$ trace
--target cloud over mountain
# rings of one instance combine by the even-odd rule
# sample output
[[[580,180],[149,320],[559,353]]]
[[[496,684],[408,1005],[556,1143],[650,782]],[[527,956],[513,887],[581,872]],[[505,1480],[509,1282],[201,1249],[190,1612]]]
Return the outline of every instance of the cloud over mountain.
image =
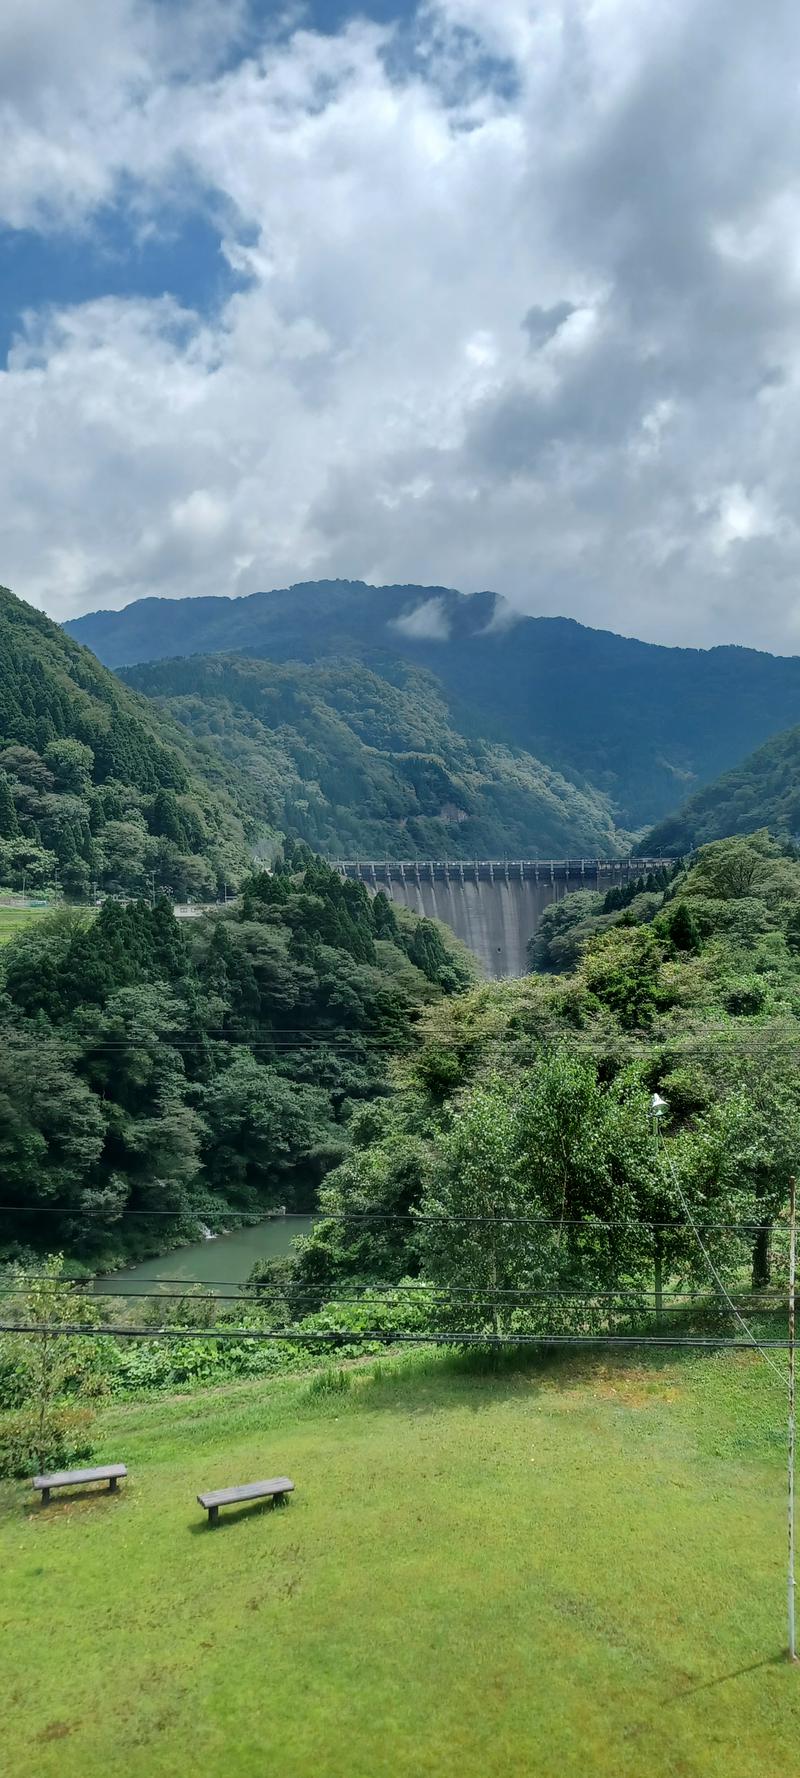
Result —
[[[787,0],[755,8],[661,0],[428,0],[386,24],[353,17],[326,31],[311,11],[149,0],[48,0],[36,7],[9,0],[0,22],[0,98],[4,127],[0,221],[49,254],[48,297],[16,318],[0,395],[6,462],[0,501],[5,580],[58,616],[155,593],[243,592],[319,574],[496,588],[521,609],[558,612],[666,641],[736,640],[800,650],[800,497],[797,490],[800,260],[797,253],[800,19]],[[123,290],[105,274],[124,255],[151,255],[190,216],[203,218],[217,261],[195,280],[187,258],[181,290]],[[93,288],[77,302],[62,300],[58,256],[81,255],[92,268]]]

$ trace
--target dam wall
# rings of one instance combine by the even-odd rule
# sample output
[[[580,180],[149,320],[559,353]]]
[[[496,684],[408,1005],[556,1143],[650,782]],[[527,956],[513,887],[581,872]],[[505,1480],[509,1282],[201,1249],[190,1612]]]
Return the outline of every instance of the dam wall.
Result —
[[[613,886],[621,886],[670,862],[663,859],[579,860],[457,861],[334,861],[343,876],[363,882],[372,893],[381,891],[416,914],[444,922],[477,958],[487,979],[518,977],[528,973],[527,945],[536,930],[544,908],[581,888],[606,891]]]

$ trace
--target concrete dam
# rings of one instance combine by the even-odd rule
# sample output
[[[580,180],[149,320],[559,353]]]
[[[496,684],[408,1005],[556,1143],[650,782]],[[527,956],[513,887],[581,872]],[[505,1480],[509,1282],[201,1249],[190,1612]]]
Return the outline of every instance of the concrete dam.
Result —
[[[500,979],[528,974],[527,942],[535,932],[545,906],[581,888],[605,892],[663,867],[669,860],[640,858],[623,860],[604,859],[489,861],[408,861],[396,862],[335,861],[342,875],[363,882],[372,893],[383,891],[394,901],[416,913],[445,923],[479,960],[486,978]]]

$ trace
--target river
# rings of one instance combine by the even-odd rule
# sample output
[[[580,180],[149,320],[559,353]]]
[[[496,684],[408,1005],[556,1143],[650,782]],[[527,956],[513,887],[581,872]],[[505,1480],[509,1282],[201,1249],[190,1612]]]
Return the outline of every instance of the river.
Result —
[[[287,1215],[266,1220],[211,1239],[204,1239],[155,1258],[116,1271],[105,1280],[98,1279],[94,1287],[97,1294],[102,1294],[104,1281],[115,1293],[135,1294],[139,1291],[168,1290],[174,1282],[200,1284],[220,1294],[234,1294],[244,1284],[256,1260],[286,1255],[296,1239],[310,1231],[314,1219],[309,1215]]]

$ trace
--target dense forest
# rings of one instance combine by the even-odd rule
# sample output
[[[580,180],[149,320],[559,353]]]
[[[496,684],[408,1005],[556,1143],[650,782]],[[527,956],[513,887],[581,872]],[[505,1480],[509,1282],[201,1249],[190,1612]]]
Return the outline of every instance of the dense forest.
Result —
[[[76,619],[67,628],[113,667],[171,656],[234,650],[278,661],[358,660],[382,673],[387,654],[434,672],[457,732],[524,751],[567,778],[587,783],[610,799],[620,829],[638,831],[670,813],[686,796],[717,778],[778,731],[800,723],[800,657],[777,657],[736,646],[706,650],[662,647],[592,629],[563,618],[521,616],[491,592],[465,596],[446,588],[410,586],[372,587],[353,581],[322,581],[236,599],[142,600],[119,612],[99,612]]]
[[[758,826],[765,826],[777,836],[796,841],[800,838],[800,728],[796,727],[774,737],[730,771],[692,797],[673,815],[658,824],[642,844],[649,851],[669,853],[687,852],[700,845],[734,834],[746,834]]]
[[[312,1232],[288,1258],[257,1263],[244,1297],[232,1304],[196,1289],[147,1304],[146,1338],[61,1340],[63,1397],[47,1410],[47,1460],[62,1463],[91,1455],[91,1392],[183,1387],[328,1363],[320,1388],[338,1388],[338,1358],[435,1331],[457,1346],[503,1338],[670,1330],[715,1337],[737,1331],[720,1292],[710,1290],[706,1253],[755,1328],[773,1336],[784,1303],[788,1182],[800,1165],[800,863],[762,832],[706,847],[693,862],[607,896],[562,903],[577,935],[569,968],[562,952],[522,981],[477,985],[436,927],[400,914],[295,846],[274,874],[253,876],[239,906],[179,927],[166,903],[51,917],[7,947],[0,1075],[0,1164],[9,1201],[27,1207],[6,1218],[5,1260],[18,1318],[55,1329],[68,1321],[138,1327],[141,1305],[84,1296],[67,1271],[136,1255],[285,1206],[320,1210]],[[30,1349],[12,1333],[0,1340],[0,1473],[25,1474],[40,1458],[43,1434],[29,1423]],[[650,1097],[657,1092],[664,1112],[656,1134]]]
[[[616,829],[607,797],[569,781],[525,752],[458,733],[438,681],[430,673],[400,661],[385,661],[380,674],[351,661],[312,666],[273,663],[222,654],[161,661],[127,670],[124,678],[199,739],[216,747],[226,763],[247,773],[268,824],[331,856],[390,858],[596,855],[620,857],[628,848],[630,838]]]
[[[735,1281],[746,1264],[759,1291],[769,1282],[772,1250],[785,1213],[790,1177],[800,1164],[800,863],[763,833],[706,847],[692,864],[612,899],[577,895],[559,906],[561,951],[539,972],[513,983],[484,985],[429,1010],[420,1047],[406,1060],[395,1095],[354,1120],[352,1151],[322,1187],[322,1216],[295,1263],[294,1279],[336,1294],[347,1280],[387,1285],[414,1278],[437,1290],[432,1307],[463,1328],[459,1291],[484,1294],[476,1323],[488,1330],[607,1325],[611,1292],[619,1325],[647,1313],[648,1295],[670,1280],[706,1287],[709,1274],[686,1217],[690,1208],[723,1275]],[[655,1142],[649,1101],[656,1091],[667,1101],[660,1142]],[[568,960],[562,948],[570,917],[579,937]],[[375,1216],[382,1235],[364,1234],[363,1216]]]
[[[471,967],[433,924],[393,910],[387,899],[345,881],[305,850],[288,848],[288,862],[248,878],[237,906],[181,924],[166,901],[105,904],[99,913],[66,909],[41,918],[0,952],[0,1169],[5,1207],[0,1218],[0,1250],[5,1254],[61,1248],[99,1264],[196,1238],[200,1222],[218,1228],[282,1205],[311,1207],[324,1172],[348,1153],[354,1112],[388,1092],[390,1059],[413,1048],[421,1008],[468,985]]]
[[[176,897],[215,897],[225,881],[234,885],[262,831],[257,800],[247,783],[128,688],[42,614],[0,588],[0,885],[33,890],[58,883],[70,898],[87,898],[93,886],[109,892],[166,892]]]

